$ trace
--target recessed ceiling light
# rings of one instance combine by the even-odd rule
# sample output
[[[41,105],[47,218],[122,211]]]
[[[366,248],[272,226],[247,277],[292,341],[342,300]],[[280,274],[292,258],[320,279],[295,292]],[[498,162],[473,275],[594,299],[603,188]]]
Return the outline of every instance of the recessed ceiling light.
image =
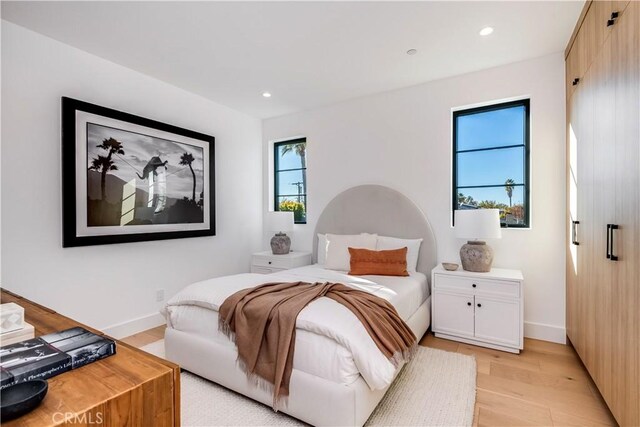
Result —
[[[482,36],[486,36],[492,34],[494,30],[492,27],[485,27],[481,29],[479,33]]]
[[[409,49],[406,53],[409,55],[415,55],[417,52],[417,50],[415,49]]]
[[[271,93],[267,92],[264,92],[263,91],[262,96],[266,98],[270,98],[272,96]]]

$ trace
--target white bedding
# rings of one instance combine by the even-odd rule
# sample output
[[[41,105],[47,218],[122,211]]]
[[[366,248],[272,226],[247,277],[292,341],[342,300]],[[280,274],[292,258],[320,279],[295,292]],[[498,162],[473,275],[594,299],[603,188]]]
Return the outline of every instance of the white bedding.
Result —
[[[406,321],[429,296],[428,283],[425,274],[412,272],[409,277],[367,276],[350,276],[343,272],[328,270],[317,264],[267,275],[253,274],[243,274],[212,279],[190,285],[168,301],[164,311],[169,326],[180,331],[193,333],[228,346],[236,347],[226,336],[218,332],[218,308],[227,297],[239,290],[270,282],[281,281],[330,282],[343,283],[372,293],[386,299],[393,304],[401,317]],[[372,390],[382,389],[389,385],[395,376],[396,370],[378,349],[358,319],[346,308],[329,298],[321,298],[306,307],[299,315],[296,325],[296,344],[293,368],[342,384],[352,384],[361,374]]]

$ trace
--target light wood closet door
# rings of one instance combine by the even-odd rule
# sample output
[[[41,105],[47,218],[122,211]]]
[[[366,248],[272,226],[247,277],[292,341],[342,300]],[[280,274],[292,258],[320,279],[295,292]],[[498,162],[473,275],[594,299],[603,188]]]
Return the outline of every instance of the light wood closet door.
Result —
[[[586,257],[589,267],[590,280],[587,299],[588,307],[581,320],[589,324],[589,332],[585,338],[588,342],[587,349],[581,356],[591,375],[603,395],[611,396],[610,380],[612,373],[612,333],[613,329],[612,310],[612,284],[615,280],[614,264],[606,258],[607,236],[607,224],[613,222],[615,217],[615,146],[615,86],[612,62],[612,40],[609,36],[603,43],[602,47],[592,65],[594,102],[593,131],[593,161],[591,170],[593,186],[587,191],[591,200],[589,205],[590,219],[588,226],[590,235],[590,244],[589,253]]]
[[[615,113],[615,179],[616,207],[615,222],[620,228],[614,232],[613,252],[619,259],[611,263],[616,267],[616,280],[611,284],[612,292],[611,331],[613,340],[611,351],[612,373],[609,388],[613,391],[607,402],[621,425],[640,426],[640,252],[637,247],[640,243],[640,3],[631,1],[611,32],[612,48],[613,79],[616,90]]]

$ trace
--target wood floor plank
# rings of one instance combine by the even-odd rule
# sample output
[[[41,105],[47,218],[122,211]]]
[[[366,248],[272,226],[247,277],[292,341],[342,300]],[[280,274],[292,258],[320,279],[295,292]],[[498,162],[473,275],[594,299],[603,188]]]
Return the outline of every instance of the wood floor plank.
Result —
[[[548,426],[552,424],[551,412],[549,408],[545,406],[507,396],[502,394],[498,394],[484,389],[477,390],[477,399],[476,403],[478,407],[490,410],[495,414],[501,414],[511,417],[515,417],[519,419],[535,425]]]
[[[499,363],[524,369],[528,369],[536,371],[540,371],[540,367],[539,363],[536,359],[520,357],[519,355],[504,352],[475,346],[466,344],[460,344],[457,350],[458,353],[475,356],[479,364],[481,360]]]
[[[571,346],[528,338],[525,338],[525,347],[528,351],[532,351],[540,353],[546,353],[569,356],[572,357],[576,356],[576,352]]]
[[[423,346],[454,352],[458,349],[459,344],[458,342],[444,339],[435,337],[433,334],[427,333],[420,342],[419,344]]]
[[[580,416],[597,422],[606,423],[608,422],[610,415],[607,409],[602,407],[600,403],[591,395],[560,390],[549,387],[534,385],[479,373],[477,380],[477,387],[523,400],[534,401],[553,409],[572,415]]]
[[[523,369],[498,363],[491,363],[490,375],[534,385],[548,387],[553,389],[585,394],[593,397],[588,381],[575,379],[571,376],[556,374],[550,374],[542,372],[535,372],[527,369]]]
[[[574,415],[568,414],[562,412],[557,410],[551,409],[551,415],[554,426],[573,427],[598,427],[615,426],[617,425],[613,417],[606,423],[594,421],[594,420]]]
[[[507,427],[520,426],[524,427],[531,426],[540,426],[540,425],[518,416],[521,414],[514,413],[510,415],[503,412],[497,412],[481,406],[478,413],[478,427]]]

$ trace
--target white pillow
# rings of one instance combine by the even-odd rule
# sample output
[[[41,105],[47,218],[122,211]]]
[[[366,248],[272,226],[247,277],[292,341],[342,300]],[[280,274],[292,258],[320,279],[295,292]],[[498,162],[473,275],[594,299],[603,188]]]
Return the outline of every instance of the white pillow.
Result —
[[[328,243],[327,239],[326,234],[317,233],[318,240],[317,247],[317,263],[323,266],[326,262],[326,258]],[[369,234],[367,233],[359,233],[362,235]],[[357,236],[355,235],[349,235],[352,236]]]
[[[327,234],[326,237],[328,242],[325,268],[335,270],[346,271],[350,271],[350,255],[348,251],[348,247],[357,248],[361,248],[375,250],[377,242],[377,235],[373,234],[347,235],[341,235]]]
[[[378,236],[376,250],[388,250],[399,249],[407,246],[407,270],[411,272],[415,272],[417,267],[418,257],[421,244],[423,239],[405,239],[383,236]]]
[[[317,249],[317,263],[323,265],[326,263],[326,259],[327,249],[328,242],[325,234],[323,234],[317,233],[318,240]]]

